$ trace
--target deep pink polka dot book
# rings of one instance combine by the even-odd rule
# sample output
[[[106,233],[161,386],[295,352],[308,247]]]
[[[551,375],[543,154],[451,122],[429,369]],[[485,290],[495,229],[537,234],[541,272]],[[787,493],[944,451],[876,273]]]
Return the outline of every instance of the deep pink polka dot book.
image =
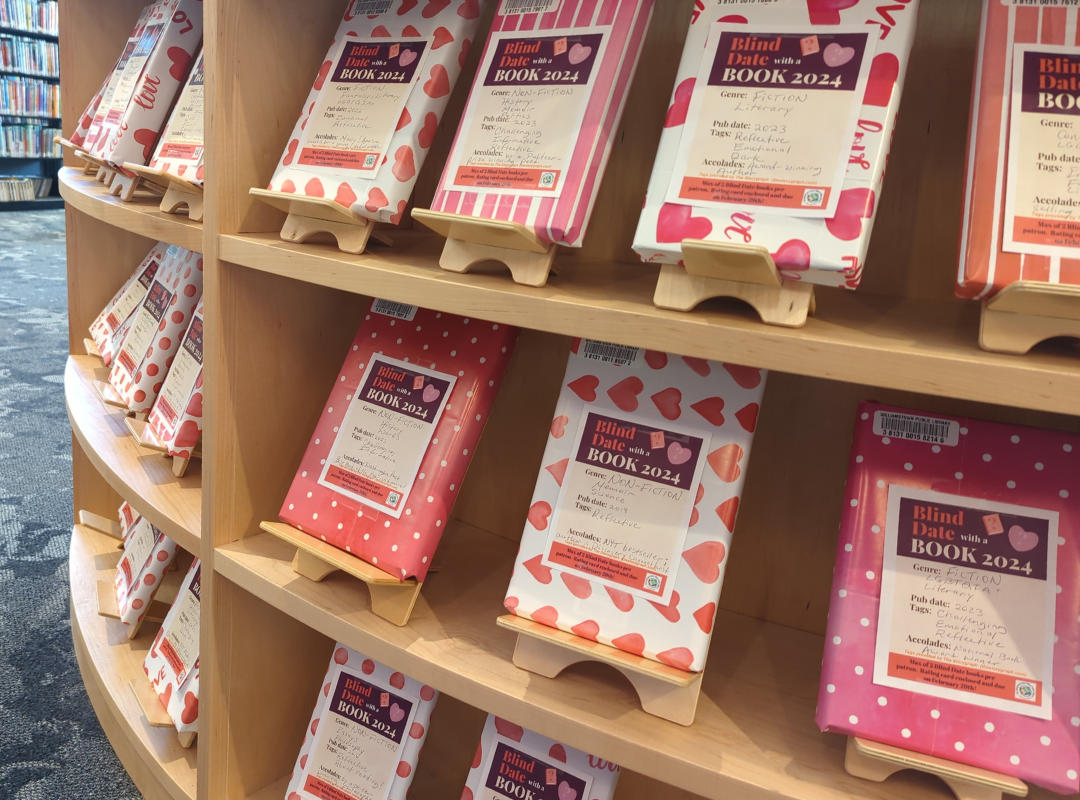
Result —
[[[287,789],[287,800],[406,800],[439,694],[433,688],[369,658],[340,643],[335,648]]]
[[[492,407],[517,338],[517,328],[375,299],[358,331],[280,511],[280,519],[358,557],[399,578],[424,579]]]
[[[1080,790],[1080,458],[1080,436],[1059,431],[993,423],[865,403],[860,406],[849,465],[816,718],[821,730],[852,735],[1012,776],[1069,795]]]

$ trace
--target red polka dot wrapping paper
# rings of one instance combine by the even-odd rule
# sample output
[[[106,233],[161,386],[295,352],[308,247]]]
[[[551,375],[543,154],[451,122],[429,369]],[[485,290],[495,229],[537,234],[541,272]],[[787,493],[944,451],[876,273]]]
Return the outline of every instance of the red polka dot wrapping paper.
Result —
[[[268,188],[299,195],[330,198],[360,215],[381,222],[400,223],[417,178],[443,118],[444,111],[476,35],[482,12],[483,0],[392,0],[389,9],[382,13],[354,17],[355,0],[349,6],[288,141]],[[348,35],[364,40],[384,38],[423,38],[427,40],[425,60],[413,79],[413,87],[374,179],[353,169],[334,169],[327,167],[301,167],[298,149],[334,63],[338,43]]]
[[[137,332],[141,314],[145,324],[149,318],[144,315],[149,314],[159,322],[153,335],[146,337],[146,348],[135,347],[137,333],[129,332],[115,359],[108,379],[132,412],[149,414],[161,389],[202,292],[203,262],[202,255],[173,246],[156,275],[149,291],[133,317],[131,330]]]
[[[764,370],[644,350],[631,368],[586,358],[585,345],[578,339],[568,363],[505,603],[511,613],[685,670],[701,671],[704,667],[750,451],[767,374]],[[667,604],[592,579],[578,570],[561,570],[545,564],[550,526],[554,524],[562,485],[577,449],[576,434],[587,413],[607,414],[664,430],[676,426],[711,435],[708,445],[698,456],[703,463],[692,499],[693,508],[678,560],[669,569],[668,581],[674,585]]]
[[[156,4],[151,4],[143,8],[112,70],[106,77],[97,95],[87,108],[70,140],[75,146],[84,146],[89,149],[95,144],[117,84],[126,66],[128,58],[138,42],[146,24],[152,13],[160,19],[162,14]]]
[[[82,145],[85,141],[88,132],[106,89],[112,75],[111,70],[93,97],[81,116],[75,130],[69,135],[68,139],[73,145],[78,146]]]
[[[162,134],[159,139],[149,166],[184,179],[197,186],[203,186],[204,137],[204,76],[203,53],[200,47],[192,68],[184,83]]]
[[[489,219],[508,220],[526,225],[543,241],[573,247],[581,247],[616,135],[653,12],[654,0],[561,0],[545,13],[503,14],[502,4],[492,24],[491,35],[510,30],[526,34],[551,30],[574,29],[574,34],[600,32],[607,39],[603,54],[593,67],[597,80],[585,106],[584,113],[564,175],[559,178],[562,188],[557,198],[533,196],[509,189],[465,191],[454,187],[453,165],[467,131],[459,128],[448,163],[432,204],[433,210]],[[478,83],[474,83],[465,112],[466,119],[477,101]],[[493,45],[491,37],[485,45],[485,58]]]
[[[142,72],[121,115],[115,121],[112,114],[107,116],[101,131],[92,147],[92,154],[118,166],[128,162],[141,165],[148,163],[173,105],[193,64],[202,40],[203,22],[203,0],[166,0],[163,4],[164,27],[143,67]]]
[[[182,369],[170,368],[161,391],[152,408],[148,421],[153,431],[168,448],[170,456],[190,458],[202,432],[203,407],[204,399],[202,363],[203,345],[203,304],[201,296],[187,329],[182,338],[180,348],[172,364],[182,363]]]
[[[872,228],[879,203],[890,146],[919,9],[918,1],[891,4],[884,12],[878,0],[783,0],[768,4],[732,4],[717,0],[698,0],[687,37],[633,247],[645,262],[681,264],[683,239],[697,239],[767,247],[784,280],[800,280],[855,289],[860,282]],[[712,24],[720,20],[734,27],[767,25],[781,32],[784,25],[868,26],[875,51],[835,215],[829,219],[782,216],[759,207],[734,208],[705,207],[666,202],[702,58]]]
[[[187,673],[182,675],[176,668],[175,658],[162,645],[169,633],[178,623],[178,617],[182,607],[179,599],[190,593],[193,582],[201,580],[201,561],[196,557],[187,572],[174,602],[157,633],[144,661],[143,668],[155,691],[179,733],[198,733],[199,685],[199,658],[197,654]],[[196,627],[196,640],[199,635]]]
[[[826,636],[817,719],[822,730],[857,736],[1009,775],[1070,795],[1080,789],[1080,674],[1080,442],[1080,435],[931,414],[866,403],[860,406],[849,465]],[[889,491],[899,486],[1058,513],[1056,552],[1055,634],[1052,670],[1052,719],[1045,719],[874,683],[875,648],[879,624]],[[949,420],[960,429],[955,447],[874,434],[875,416],[878,412],[909,414],[933,420]],[[1000,528],[1004,547],[1015,549],[1026,532],[992,524],[986,532]],[[964,636],[973,633],[965,622]]]
[[[118,509],[118,513],[121,530],[122,540],[125,544],[134,527],[143,517],[125,500]]]
[[[425,309],[417,309],[412,321],[389,317],[372,311],[363,320],[279,514],[281,520],[346,551],[397,577],[424,579],[486,422],[516,341],[517,328]],[[457,377],[398,519],[318,482],[338,431],[370,360],[378,354]]]
[[[153,538],[153,544],[143,564],[134,563],[139,559],[132,559],[131,541],[133,533],[125,543],[125,549],[114,575],[114,581],[120,618],[125,627],[140,624],[160,587],[162,577],[174,559],[177,551],[177,544],[143,518],[135,525],[150,527]]]
[[[461,800],[480,800],[492,796],[492,784],[499,780],[500,766],[503,779],[532,791],[533,800],[612,800],[620,774],[619,766],[533,732],[505,719],[489,714],[471,766]],[[504,784],[501,789],[508,796],[527,796],[514,793],[512,788]]]
[[[158,268],[165,260],[169,245],[159,241],[151,250],[104,308],[89,328],[90,335],[104,358],[106,353],[110,354],[107,366],[111,363],[112,349],[118,329],[131,317],[135,309],[129,307],[134,300],[143,297]]]
[[[363,710],[397,733],[398,763],[387,777],[390,782],[386,800],[405,800],[416,772],[417,764],[430,724],[430,718],[438,699],[438,692],[431,687],[373,660],[338,642],[322,685],[287,790],[287,800],[322,800],[329,796],[339,796],[335,788],[318,792],[321,753],[316,749],[320,735],[333,725],[345,726],[356,718],[334,713],[337,705],[369,692],[373,708],[365,705]],[[343,769],[345,781],[354,777]],[[381,705],[384,691],[386,706]],[[351,690],[352,698],[343,693]],[[309,791],[308,785],[319,793]]]

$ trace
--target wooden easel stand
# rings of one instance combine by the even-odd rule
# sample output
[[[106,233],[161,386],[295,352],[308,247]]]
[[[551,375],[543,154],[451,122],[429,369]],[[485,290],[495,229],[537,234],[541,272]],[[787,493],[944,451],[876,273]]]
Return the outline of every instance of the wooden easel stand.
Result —
[[[157,436],[147,421],[136,416],[126,418],[125,423],[129,431],[139,445],[146,448],[170,457],[170,449]],[[173,474],[178,478],[184,476],[191,459],[172,455],[173,462],[172,467]],[[193,450],[191,458],[202,458],[201,448],[198,443]]]
[[[316,234],[329,234],[334,237],[341,251],[355,255],[363,253],[371,237],[385,244],[391,244],[389,238],[375,230],[375,222],[353,212],[349,209],[330,199],[305,196],[255,188],[248,190],[252,196],[289,214],[279,234],[283,240],[296,243],[303,243]]]
[[[982,304],[979,344],[983,350],[1013,354],[1026,354],[1037,344],[1050,338],[1061,337],[1080,338],[1080,286],[1029,281],[1018,281],[1007,286]]]

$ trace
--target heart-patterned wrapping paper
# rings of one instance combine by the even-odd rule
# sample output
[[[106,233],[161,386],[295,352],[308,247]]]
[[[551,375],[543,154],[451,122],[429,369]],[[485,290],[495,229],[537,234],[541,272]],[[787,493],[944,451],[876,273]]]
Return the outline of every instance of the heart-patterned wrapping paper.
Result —
[[[918,0],[895,4],[883,12],[877,0],[778,0],[769,4],[698,0],[677,74],[644,207],[634,239],[634,249],[645,262],[681,264],[683,239],[691,239],[767,247],[783,278],[855,289],[859,285],[885,174],[886,165],[918,13]],[[874,53],[835,217],[828,219],[800,218],[769,213],[755,206],[728,209],[696,207],[666,201],[695,84],[711,25],[719,20],[733,26],[769,24],[781,33],[785,25],[837,26],[866,25],[874,32]]]
[[[339,723],[332,708],[342,681],[352,678],[372,687],[381,695],[384,691],[391,696],[404,698],[414,706],[410,724],[408,714],[395,702],[389,707],[386,721],[393,725],[409,723],[402,728],[398,763],[390,775],[384,777],[390,780],[386,800],[404,800],[415,776],[417,764],[430,724],[430,718],[438,699],[438,692],[433,688],[365,656],[341,643],[337,643],[313,711],[287,790],[286,800],[322,800],[326,797],[338,796],[338,790],[324,785],[322,791],[311,792],[305,788],[311,780],[319,783],[317,767],[319,755],[316,751],[320,730]],[[373,698],[375,706],[379,706],[380,698]],[[353,776],[346,774],[342,778],[348,780]]]
[[[575,34],[602,33],[607,41],[601,60],[594,65],[597,80],[586,105],[558,198],[538,197],[508,189],[465,191],[453,188],[452,166],[466,133],[460,126],[449,159],[431,206],[433,210],[487,219],[508,220],[526,225],[543,241],[571,247],[581,247],[612,148],[652,16],[654,0],[616,0],[600,3],[590,0],[563,0],[547,4],[551,9],[543,13],[505,13],[501,4],[491,29],[493,35],[501,31],[515,31],[526,35],[551,30],[573,29]],[[475,103],[482,75],[478,73],[465,112],[466,119]],[[493,45],[490,37],[484,51],[485,58]]]
[[[1048,7],[1026,7],[989,0],[984,0],[982,26],[977,55],[974,91],[969,127],[965,187],[965,206],[956,292],[957,297],[970,299],[987,297],[1018,280],[1080,285],[1080,253],[1074,258],[1006,252],[1002,248],[1006,220],[1007,158],[1010,99],[1012,91],[1014,45],[1021,43],[1035,43],[1053,45],[1080,45],[1077,27],[1080,10],[1059,3]]]
[[[570,356],[505,603],[511,613],[682,669],[697,672],[704,668],[741,493],[767,375],[764,370],[653,351],[640,351],[633,366],[621,366],[587,357],[592,343],[576,339]],[[666,605],[586,578],[584,573],[564,571],[543,564],[551,521],[583,417],[591,410],[618,418],[625,414],[660,428],[677,425],[712,434],[693,498],[693,509],[678,563],[671,566],[673,590]],[[673,464],[686,460],[684,453],[672,454],[667,454]]]
[[[190,458],[202,432],[203,408],[203,304],[201,296],[163,384],[148,418],[148,422],[155,434],[168,447],[170,456],[185,458]]]
[[[474,40],[486,0],[392,0],[388,3],[373,3],[369,0],[349,0],[346,11],[267,188],[299,195],[331,199],[358,214],[378,222],[400,223],[422,166],[433,143],[451,95]],[[348,35],[367,40],[398,37],[427,39],[427,51],[422,68],[415,73],[411,90],[377,173],[373,179],[356,171],[300,165],[298,149],[332,68],[338,42]],[[365,8],[389,6],[378,13],[365,13]]]
[[[362,322],[278,515],[280,519],[398,577],[424,579],[492,407],[517,338],[517,329],[510,326],[376,300]],[[378,354],[457,378],[455,382],[401,511],[397,518],[319,483],[319,478],[368,364]],[[387,305],[411,311],[411,319],[396,318],[374,310]]]
[[[89,331],[103,358],[109,353],[105,366],[111,365],[112,344],[115,340],[114,336],[120,328],[136,311],[149,288],[157,271],[165,260],[169,245],[159,241],[151,250],[90,326]]]
[[[167,122],[164,131],[159,139],[149,166],[185,179],[196,186],[203,185],[204,159],[204,52],[200,49]]]
[[[180,599],[190,595],[198,602],[201,591],[201,559],[195,558],[188,570],[178,592],[177,596],[157,633],[143,664],[144,671],[179,733],[196,733],[198,729],[199,689],[199,657],[196,653],[193,663],[185,674],[178,673],[175,649],[170,652],[168,643],[163,647],[166,637],[181,623],[180,616],[184,612],[186,617],[182,622],[190,625],[194,619],[194,641],[199,640],[199,604],[188,604],[186,610]]]
[[[94,117],[106,91],[115,68],[112,70],[101,85],[80,117],[77,126],[67,139],[75,146],[83,145]]]
[[[525,797],[523,792],[514,793],[514,786],[530,790],[533,800],[612,800],[620,774],[619,766],[533,732],[505,719],[489,715],[476,750],[460,800],[481,800],[492,796]],[[498,785],[500,779],[509,782]]]
[[[1080,565],[1080,436],[1063,432],[939,415],[863,402],[856,421],[836,557],[816,720],[822,730],[855,736],[1013,776],[1068,795],[1078,791],[1080,766]],[[1048,720],[873,683],[890,485],[1057,512],[1056,571],[1055,642],[1053,653],[1052,719]],[[948,420],[958,428],[957,445],[951,446],[874,434],[876,412],[914,415],[933,420]],[[982,521],[991,540],[996,530],[1020,554],[1032,532],[1001,524],[997,514]],[[966,631],[973,636],[979,629],[971,625]]]
[[[138,626],[142,621],[161,584],[161,579],[175,557],[178,549],[176,543],[151,524],[144,517],[133,525],[124,545],[125,549],[114,575],[114,582],[120,619],[124,627]],[[143,551],[136,540],[141,536],[145,536],[144,542],[150,543],[146,559],[140,558]]]

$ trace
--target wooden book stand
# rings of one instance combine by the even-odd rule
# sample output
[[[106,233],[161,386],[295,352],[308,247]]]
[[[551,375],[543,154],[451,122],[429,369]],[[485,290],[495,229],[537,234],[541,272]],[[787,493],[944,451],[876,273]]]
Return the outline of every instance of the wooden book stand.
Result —
[[[171,455],[168,446],[161,441],[146,420],[128,416],[125,420],[127,428],[140,446],[161,453],[166,456]],[[185,458],[173,456],[172,472],[177,477],[183,477],[190,462],[190,458]],[[201,441],[193,449],[191,458],[202,458]]]
[[[111,383],[101,380],[95,380],[93,386],[100,400],[107,405],[123,409],[126,412],[131,413],[128,407]]]
[[[159,193],[163,192],[155,185],[144,182],[139,175],[129,172],[126,167],[117,170],[109,186],[111,195],[119,198],[124,202],[131,202],[134,198],[136,192],[141,186]]]
[[[84,338],[83,343],[86,354],[101,359],[102,357],[100,351],[95,342],[89,338]]]
[[[98,610],[99,615],[107,618],[120,620],[120,615],[114,585],[107,580],[99,580],[97,584]],[[168,603],[155,599],[151,603],[142,621],[160,623],[164,621],[170,607]],[[127,637],[133,639],[138,630],[138,626],[131,626],[134,632]]]
[[[802,327],[815,307],[814,286],[806,282],[783,280],[767,249],[760,246],[686,239],[682,244],[684,266],[666,264],[662,267],[654,297],[656,307],[688,312],[707,299],[717,297],[733,297],[744,301],[753,307],[766,324],[787,327]]]
[[[1014,354],[1024,354],[1037,344],[1049,338],[1064,336],[1080,338],[1080,286],[1047,283],[1036,281],[1018,281],[1007,286],[982,303],[982,309],[979,342],[981,348],[989,351]]]
[[[370,237],[388,245],[392,243],[387,236],[374,230],[375,222],[358,214],[330,199],[304,196],[270,190],[251,188],[250,194],[260,200],[289,214],[280,232],[281,239],[301,244],[315,234],[328,233],[335,237],[340,251],[352,254],[364,253]]]
[[[108,518],[98,514],[84,510],[79,510],[79,524],[80,524],[119,541],[122,547],[122,533],[120,524],[117,520]]]
[[[540,287],[545,285],[552,270],[557,245],[544,243],[534,232],[523,224],[507,220],[484,219],[452,213],[420,209],[413,209],[412,217],[447,238],[440,260],[441,269],[457,273],[466,273],[480,263],[492,261],[501,263],[508,267],[515,282],[527,286]]]
[[[109,187],[116,174],[114,169],[107,162],[92,155],[84,149],[76,149],[75,155],[97,168],[95,179]],[[84,172],[89,172],[84,169]]]
[[[127,162],[123,167],[134,174],[141,180],[144,187],[150,187],[164,195],[159,208],[162,212],[174,214],[186,206],[189,219],[198,222],[203,221],[204,211],[204,188],[185,179],[160,170]]]
[[[687,672],[514,615],[505,615],[498,618],[497,624],[518,634],[512,661],[517,667],[554,679],[565,669],[573,664],[585,661],[594,661],[610,665],[624,675],[634,687],[645,712],[685,726],[693,724],[701,686],[702,673]]]
[[[403,581],[371,564],[284,523],[264,521],[260,524],[261,529],[298,548],[292,563],[294,571],[311,580],[319,582],[335,571],[340,570],[368,584],[373,614],[399,626],[407,625],[423,584],[413,579]]]
[[[96,171],[96,165],[91,161],[83,156],[83,148],[80,146],[61,136],[58,135],[53,137],[53,142],[60,145],[63,149],[67,150],[84,161],[82,169],[83,174],[89,174]]]
[[[138,703],[149,726],[159,728],[174,728],[174,724],[149,680],[137,677],[130,681],[129,686]],[[191,747],[197,735],[194,731],[178,734],[180,746],[186,749]]]
[[[1028,786],[1016,778],[961,764],[854,737],[849,737],[846,751],[845,768],[850,775],[881,783],[895,773],[907,769],[913,769],[940,777],[950,788],[958,800],[1001,800],[1002,793],[1024,798],[1028,793]]]

